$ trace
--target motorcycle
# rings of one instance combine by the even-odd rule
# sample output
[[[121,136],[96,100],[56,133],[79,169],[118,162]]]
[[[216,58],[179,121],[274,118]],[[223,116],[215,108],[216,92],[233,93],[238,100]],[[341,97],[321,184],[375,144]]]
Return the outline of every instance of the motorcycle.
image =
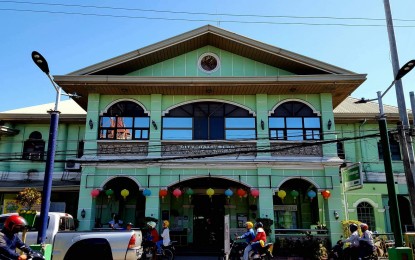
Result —
[[[256,253],[252,251],[249,254],[249,260],[271,260],[273,257],[272,253],[273,249],[273,243],[268,243],[263,246],[265,247],[260,247],[258,248],[258,252]]]
[[[242,259],[244,252],[245,247],[246,249],[247,243],[248,242],[243,241],[231,240],[230,252],[229,257],[230,260],[238,260]]]
[[[42,254],[36,251],[32,251],[34,252],[26,253],[27,255],[27,260],[44,260],[45,258]]]
[[[173,260],[175,255],[175,250],[174,243],[177,241],[171,241],[169,245],[167,246],[162,246],[161,248],[161,252],[157,252],[155,248],[155,244],[151,241],[146,241],[146,240],[142,242],[143,252],[142,259],[149,260],[154,259]]]

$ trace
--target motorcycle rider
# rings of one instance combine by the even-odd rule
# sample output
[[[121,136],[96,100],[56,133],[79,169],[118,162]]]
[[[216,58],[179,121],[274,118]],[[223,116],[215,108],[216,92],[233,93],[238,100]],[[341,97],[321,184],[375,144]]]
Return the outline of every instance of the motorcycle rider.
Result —
[[[163,231],[160,236],[161,236],[161,240],[157,241],[156,243],[157,249],[157,253],[160,254],[161,254],[161,246],[169,246],[170,242],[169,227],[169,222],[168,220],[164,220],[163,223]]]
[[[33,252],[30,247],[23,243],[21,239],[18,237],[17,233],[22,231],[28,225],[25,219],[18,215],[13,215],[8,217],[4,223],[4,227],[2,229],[0,233],[0,259],[26,260],[28,255],[23,254],[21,255],[16,252],[16,247],[26,253],[31,253]]]
[[[252,251],[253,249],[254,253],[255,255],[257,253],[259,248],[264,246],[266,243],[266,234],[264,228],[263,230],[263,226],[262,222],[258,222],[255,224],[256,234],[256,235],[254,239],[251,243]]]
[[[364,257],[372,254],[372,253],[374,249],[374,243],[372,233],[369,229],[368,225],[364,223],[361,223],[360,226],[362,233],[362,235],[359,240],[359,257],[363,258]]]
[[[342,241],[344,243],[350,243],[350,246],[344,249],[344,259],[350,259],[355,260],[353,259],[358,259],[359,251],[359,241],[358,226],[355,224],[350,224],[349,227],[351,234],[348,238]]]
[[[251,242],[255,237],[255,234],[253,228],[253,223],[249,221],[245,223],[245,224],[247,231],[247,232],[240,236],[237,236],[236,239],[245,239],[248,245],[246,246],[244,250],[243,259],[246,260],[249,258],[249,253],[252,249]]]

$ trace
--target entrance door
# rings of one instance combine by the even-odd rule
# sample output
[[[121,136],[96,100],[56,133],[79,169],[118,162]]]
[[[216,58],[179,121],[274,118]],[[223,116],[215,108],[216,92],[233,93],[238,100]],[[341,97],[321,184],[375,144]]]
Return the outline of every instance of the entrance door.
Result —
[[[215,195],[210,198],[205,195],[195,195],[192,199],[192,203],[194,204],[193,215],[194,218],[193,223],[193,240],[195,248],[199,248],[204,251],[218,252],[222,249],[224,241],[224,234],[223,236],[224,228],[224,207],[226,200],[225,195]]]

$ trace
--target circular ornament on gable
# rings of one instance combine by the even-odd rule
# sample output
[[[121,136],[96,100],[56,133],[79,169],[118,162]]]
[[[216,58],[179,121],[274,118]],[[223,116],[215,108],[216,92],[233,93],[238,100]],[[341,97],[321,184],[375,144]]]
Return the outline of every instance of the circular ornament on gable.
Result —
[[[198,64],[199,69],[207,73],[212,73],[218,70],[220,66],[220,62],[219,58],[216,54],[212,53],[204,53],[199,57]]]

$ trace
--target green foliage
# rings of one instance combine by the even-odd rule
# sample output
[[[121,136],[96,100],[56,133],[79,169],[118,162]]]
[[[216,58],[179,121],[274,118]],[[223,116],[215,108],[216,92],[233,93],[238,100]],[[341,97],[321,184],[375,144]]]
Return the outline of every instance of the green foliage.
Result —
[[[26,188],[22,191],[20,191],[16,198],[17,202],[26,210],[31,210],[34,205],[38,205],[41,204],[41,197],[42,197],[41,193],[34,188]]]

